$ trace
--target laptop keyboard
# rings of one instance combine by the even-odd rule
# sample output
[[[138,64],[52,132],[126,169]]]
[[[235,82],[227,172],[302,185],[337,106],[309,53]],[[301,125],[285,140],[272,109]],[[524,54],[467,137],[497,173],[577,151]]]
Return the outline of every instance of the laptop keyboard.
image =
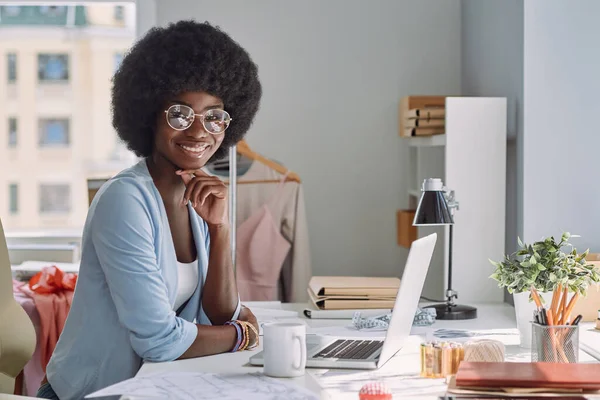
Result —
[[[344,359],[349,359],[364,360],[369,358],[375,352],[382,347],[384,341],[358,340],[345,340],[341,339],[336,341],[318,353],[312,358],[321,358],[325,359],[329,358]]]

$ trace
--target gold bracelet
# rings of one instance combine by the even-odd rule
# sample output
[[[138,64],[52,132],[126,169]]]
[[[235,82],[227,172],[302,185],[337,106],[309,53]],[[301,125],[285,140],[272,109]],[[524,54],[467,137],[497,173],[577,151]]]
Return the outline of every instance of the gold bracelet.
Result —
[[[251,350],[259,346],[259,335],[256,329],[253,325],[253,324],[246,322],[246,323],[250,328],[253,332],[256,338],[256,340],[254,344],[250,347],[249,346],[248,350]]]
[[[244,351],[248,347],[250,339],[249,336],[248,328],[244,321],[240,321],[244,329],[245,340],[243,345],[240,350],[240,351]]]

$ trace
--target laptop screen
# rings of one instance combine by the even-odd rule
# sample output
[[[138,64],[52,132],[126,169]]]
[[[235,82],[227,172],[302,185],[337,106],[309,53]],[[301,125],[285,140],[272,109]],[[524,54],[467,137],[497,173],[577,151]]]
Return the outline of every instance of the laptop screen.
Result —
[[[386,338],[378,361],[378,365],[384,363],[402,348],[405,340],[410,334],[415,314],[417,309],[437,239],[437,234],[433,233],[413,242],[411,246],[399,288],[388,329],[386,334]]]

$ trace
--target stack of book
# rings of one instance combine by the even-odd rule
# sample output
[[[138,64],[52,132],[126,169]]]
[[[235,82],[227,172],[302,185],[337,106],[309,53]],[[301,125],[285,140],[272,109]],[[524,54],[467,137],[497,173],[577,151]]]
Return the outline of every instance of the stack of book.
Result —
[[[441,134],[445,133],[445,96],[406,96],[400,100],[399,115],[399,133],[401,137],[426,136]]]
[[[400,279],[393,277],[389,278],[371,277],[348,277],[316,276],[311,278],[308,289],[308,293],[312,303],[316,309],[327,310],[345,310],[350,309],[354,310],[367,309],[392,309],[396,298],[400,283]]]
[[[584,396],[596,397],[600,395],[600,364],[594,363],[561,363],[539,362],[466,362],[461,362],[456,375],[451,377],[448,386],[448,393],[458,396],[500,398],[508,397],[519,398],[550,397],[576,399],[584,399]]]

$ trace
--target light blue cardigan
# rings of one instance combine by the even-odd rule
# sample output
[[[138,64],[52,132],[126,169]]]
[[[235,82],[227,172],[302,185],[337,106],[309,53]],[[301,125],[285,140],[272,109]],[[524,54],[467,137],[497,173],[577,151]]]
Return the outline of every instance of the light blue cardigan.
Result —
[[[201,302],[212,301],[201,296],[202,289],[207,274],[209,245],[210,241],[207,225],[190,206],[191,223],[197,250],[200,282],[191,298],[177,314],[173,310],[178,282],[175,250],[163,202],[147,168],[146,161],[142,160],[104,184],[93,199],[83,231],[81,265],[72,305],[64,328],[47,368],[47,376],[52,387],[61,400],[80,399],[92,392],[134,376],[144,361],[158,362],[175,360],[187,350],[197,337],[197,329],[193,322],[210,325],[210,321],[202,309]],[[232,319],[238,318],[241,306],[239,302]]]

